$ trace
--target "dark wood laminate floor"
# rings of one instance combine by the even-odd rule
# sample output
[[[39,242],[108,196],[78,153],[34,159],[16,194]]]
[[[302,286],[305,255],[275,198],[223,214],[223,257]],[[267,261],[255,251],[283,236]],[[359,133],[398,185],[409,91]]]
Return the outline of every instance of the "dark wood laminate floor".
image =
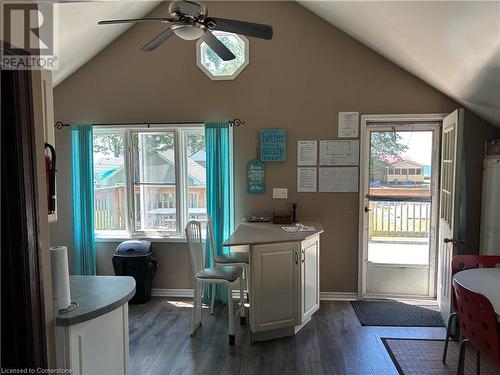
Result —
[[[153,298],[149,303],[142,305],[130,305],[130,375],[155,374],[262,374],[398,374],[379,337],[426,338],[444,338],[444,328],[365,327],[361,326],[349,302],[337,301],[321,301],[321,307],[311,320],[296,336],[251,344],[247,326],[237,326],[235,347],[227,346],[227,311],[225,306],[218,305],[214,316],[209,315],[209,309],[203,309],[203,326],[199,328],[194,338],[190,338],[191,299],[179,299]]]

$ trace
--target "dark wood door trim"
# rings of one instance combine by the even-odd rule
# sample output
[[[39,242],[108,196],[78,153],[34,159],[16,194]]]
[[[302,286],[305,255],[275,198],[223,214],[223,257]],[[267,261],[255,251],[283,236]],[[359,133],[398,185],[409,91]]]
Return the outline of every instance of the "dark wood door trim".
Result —
[[[39,233],[40,227],[40,213],[38,209],[39,195],[37,184],[35,125],[33,115],[33,101],[30,71],[9,71],[1,70],[1,91],[2,95],[1,108],[1,120],[2,210],[1,287],[2,291],[1,326],[1,366],[11,368],[47,368],[47,357],[42,270],[41,257],[42,245]]]

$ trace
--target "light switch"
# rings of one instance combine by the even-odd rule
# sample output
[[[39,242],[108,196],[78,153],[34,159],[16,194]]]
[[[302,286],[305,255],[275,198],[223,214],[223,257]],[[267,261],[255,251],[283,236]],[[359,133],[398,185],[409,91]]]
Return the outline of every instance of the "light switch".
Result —
[[[278,199],[287,199],[287,188],[273,188],[273,198]]]

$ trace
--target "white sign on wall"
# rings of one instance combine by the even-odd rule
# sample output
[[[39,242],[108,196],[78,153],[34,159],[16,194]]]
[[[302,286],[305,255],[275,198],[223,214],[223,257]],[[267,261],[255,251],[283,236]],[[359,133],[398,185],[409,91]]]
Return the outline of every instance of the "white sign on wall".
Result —
[[[313,166],[317,165],[317,140],[309,140],[307,141],[298,141],[298,145],[297,150],[298,150],[297,161],[298,166]]]
[[[338,138],[357,138],[359,135],[359,112],[338,112]]]
[[[359,167],[319,167],[319,192],[358,192],[359,171]]]
[[[352,166],[359,165],[359,140],[320,140],[319,164],[322,166]]]

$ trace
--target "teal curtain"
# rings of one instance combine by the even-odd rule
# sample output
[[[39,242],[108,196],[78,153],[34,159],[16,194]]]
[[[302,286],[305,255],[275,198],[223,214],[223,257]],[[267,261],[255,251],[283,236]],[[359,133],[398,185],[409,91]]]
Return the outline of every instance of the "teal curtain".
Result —
[[[71,128],[71,142],[72,176],[73,232],[74,238],[72,258],[72,274],[81,275],[96,275],[96,269],[95,244],[94,233],[94,204],[93,181],[93,134],[91,125],[73,125]]]
[[[232,143],[232,130],[228,122],[222,122],[218,123],[205,123],[206,158],[207,204],[207,212],[210,216],[212,220],[214,236],[215,250],[216,255],[229,252],[229,249],[222,246],[222,244],[232,233],[234,226],[233,178]],[[216,299],[221,302],[227,303],[227,287],[218,284],[216,294]],[[209,241],[206,241],[206,267],[210,267],[212,264],[210,245]],[[207,302],[210,297],[211,285],[205,285],[204,294],[204,298]]]

